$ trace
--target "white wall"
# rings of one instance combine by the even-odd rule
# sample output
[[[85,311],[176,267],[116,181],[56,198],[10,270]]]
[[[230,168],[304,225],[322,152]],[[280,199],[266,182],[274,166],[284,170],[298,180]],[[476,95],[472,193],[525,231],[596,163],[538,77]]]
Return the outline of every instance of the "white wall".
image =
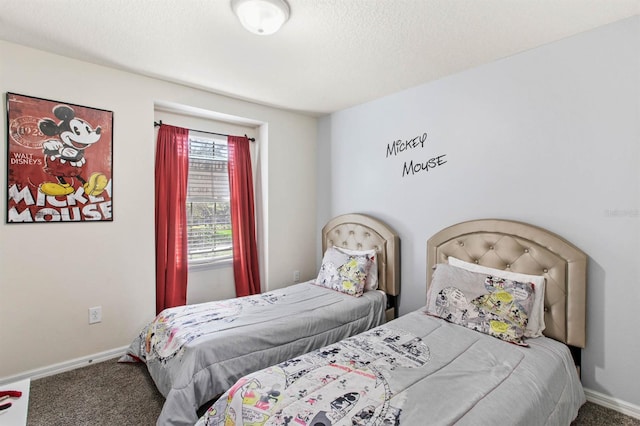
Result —
[[[318,228],[331,216],[348,212],[366,212],[389,222],[400,233],[402,265],[401,315],[421,307],[425,300],[426,262],[426,240],[441,228],[466,220],[495,217],[525,221],[554,231],[584,250],[589,257],[587,349],[583,352],[583,377],[584,387],[639,406],[640,350],[638,309],[640,305],[640,273],[638,258],[640,238],[640,17],[635,17],[337,113],[320,120],[318,135]],[[387,145],[396,140],[408,140],[427,132],[425,145],[387,157]],[[424,162],[441,154],[445,163],[431,170],[402,177],[404,162]]]
[[[154,215],[154,106],[159,103],[192,107],[200,111],[209,111],[244,117],[261,124],[257,130],[261,141],[260,188],[259,198],[264,207],[258,232],[260,237],[266,290],[293,283],[293,269],[300,270],[302,279],[315,275],[316,173],[315,165],[317,125],[315,118],[237,100],[186,87],[86,63],[0,41],[0,93],[11,92],[110,110],[114,112],[113,223],[5,224],[4,213],[0,226],[0,383],[30,371],[127,346],[145,323],[155,316]],[[102,305],[103,322],[88,326],[88,307]],[[0,175],[6,178],[6,152],[0,149]],[[6,136],[6,119],[1,119],[0,134]],[[7,200],[6,185],[1,185],[0,198]]]

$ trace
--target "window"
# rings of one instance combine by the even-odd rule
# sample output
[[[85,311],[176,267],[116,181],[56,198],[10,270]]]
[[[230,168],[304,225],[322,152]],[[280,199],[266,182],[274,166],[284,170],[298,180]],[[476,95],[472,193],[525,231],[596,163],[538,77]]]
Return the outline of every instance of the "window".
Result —
[[[232,246],[229,185],[228,174],[228,150],[226,138],[220,137],[206,137],[189,134],[189,166],[188,187],[186,204],[187,212],[188,244],[188,259],[190,264],[197,264],[214,263],[221,260],[230,259],[232,255]]]

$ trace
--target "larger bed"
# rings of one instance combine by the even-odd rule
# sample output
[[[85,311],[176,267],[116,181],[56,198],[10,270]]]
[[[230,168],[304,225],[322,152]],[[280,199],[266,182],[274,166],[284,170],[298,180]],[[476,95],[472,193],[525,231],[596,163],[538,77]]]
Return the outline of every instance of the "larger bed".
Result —
[[[197,409],[226,390],[238,379],[246,374],[310,351],[377,326],[396,315],[395,301],[399,293],[399,237],[388,225],[372,217],[360,214],[348,214],[334,218],[326,224],[322,231],[323,253],[335,252],[335,247],[357,253],[371,252],[366,259],[375,259],[376,269],[368,272],[367,279],[375,276],[377,289],[363,291],[361,298],[317,285],[309,281],[258,295],[166,309],[139,333],[120,362],[141,361],[145,363],[154,382],[166,400],[157,424],[192,425],[197,421]]]
[[[586,255],[553,232],[519,222],[491,219],[465,222],[440,231],[428,240],[428,294],[426,306],[376,328],[243,377],[215,402],[199,420],[198,425],[410,425],[569,425],[585,400],[578,373],[579,353],[585,342]],[[467,285],[480,277],[493,292],[481,294],[470,303]],[[533,321],[535,296],[541,296],[540,316]],[[476,304],[489,303],[498,311],[474,311]],[[506,308],[505,323],[493,322],[501,308]],[[532,282],[514,280],[517,273],[532,275]],[[525,317],[518,332],[512,332],[512,327],[519,328],[506,317],[519,321]],[[484,319],[491,320],[491,331],[480,325]],[[477,271],[478,266],[495,268],[489,276],[486,270]],[[546,325],[541,336],[539,327],[543,319]],[[525,339],[524,332],[533,336]],[[540,285],[547,287],[543,294]]]

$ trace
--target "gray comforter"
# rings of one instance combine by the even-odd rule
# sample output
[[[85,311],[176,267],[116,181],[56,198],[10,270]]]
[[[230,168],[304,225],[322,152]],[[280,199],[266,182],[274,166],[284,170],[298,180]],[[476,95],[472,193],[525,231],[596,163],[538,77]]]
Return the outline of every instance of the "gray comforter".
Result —
[[[531,347],[521,347],[416,311],[387,324],[304,355],[243,377],[212,406],[199,421],[197,425],[301,425],[453,425],[568,425],[577,415],[579,407],[586,401],[568,348],[559,342],[543,337],[527,340]]]
[[[380,291],[366,291],[362,297],[353,297],[306,282],[259,295],[167,309],[158,315],[154,321],[144,328],[130,346],[126,355],[121,358],[121,362],[144,361],[157,387],[166,399],[157,424],[192,425],[197,421],[196,409],[230,387],[237,379],[249,373],[310,351],[377,326],[385,321],[386,295]]]

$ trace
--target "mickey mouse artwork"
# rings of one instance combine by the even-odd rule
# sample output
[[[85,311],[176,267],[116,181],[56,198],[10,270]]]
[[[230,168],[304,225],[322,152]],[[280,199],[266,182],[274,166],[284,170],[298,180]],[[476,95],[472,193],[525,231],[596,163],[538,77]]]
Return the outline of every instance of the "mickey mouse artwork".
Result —
[[[82,182],[85,194],[97,196],[101,194],[107,184],[107,177],[101,172],[93,172],[88,181],[83,178],[83,168],[86,163],[84,153],[86,149],[100,140],[101,129],[99,126],[94,129],[91,124],[80,118],[75,117],[74,109],[66,105],[59,105],[53,108],[54,115],[61,121],[57,123],[48,118],[38,121],[39,129],[44,135],[55,138],[46,140],[43,144],[43,150],[45,158],[45,171],[57,178],[57,182],[45,182],[40,185],[40,191],[47,195],[55,196],[68,195],[75,190],[66,182],[65,177],[75,177]]]
[[[15,94],[7,92],[8,134],[9,151],[8,162],[8,206],[7,223],[32,222],[60,222],[112,220],[111,179],[113,113],[109,111]]]

